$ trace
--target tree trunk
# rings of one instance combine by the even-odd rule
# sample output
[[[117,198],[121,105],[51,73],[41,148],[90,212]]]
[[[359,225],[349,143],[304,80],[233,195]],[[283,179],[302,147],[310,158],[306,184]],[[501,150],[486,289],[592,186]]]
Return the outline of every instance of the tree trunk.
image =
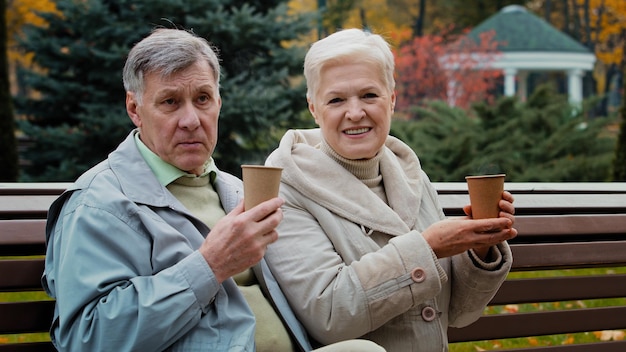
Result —
[[[551,0],[546,0],[544,3],[544,18],[546,22],[551,23],[551,13],[552,7]]]
[[[623,76],[622,82],[623,90],[620,113],[621,118],[620,127],[616,149],[615,157],[613,167],[613,181],[618,182],[626,182],[626,59],[623,58],[621,64],[621,68]],[[622,35],[624,39],[623,44],[624,50],[626,50],[626,31],[622,31]]]
[[[18,166],[17,146],[15,134],[15,123],[13,113],[13,108],[9,82],[9,74],[7,54],[6,0],[0,0],[0,8],[1,12],[0,19],[0,181],[7,182],[17,182],[19,164]]]
[[[418,16],[415,21],[413,31],[414,37],[421,37],[423,34],[424,21],[425,11],[425,6],[426,0],[419,0],[419,9]]]

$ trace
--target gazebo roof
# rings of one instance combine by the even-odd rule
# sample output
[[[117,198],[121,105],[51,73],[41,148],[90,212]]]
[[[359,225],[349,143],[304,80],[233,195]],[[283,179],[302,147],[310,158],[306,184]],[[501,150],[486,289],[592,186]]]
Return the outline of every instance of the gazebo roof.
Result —
[[[560,31],[539,17],[527,11],[524,7],[517,5],[508,5],[481,23],[468,33],[467,37],[478,43],[480,42],[479,35],[492,30],[495,36],[492,40],[498,43],[497,49],[499,53],[498,57],[486,66],[491,69],[531,71],[540,71],[551,70],[562,71],[579,70],[588,71],[592,70],[596,59],[594,53],[571,37]],[[454,64],[449,67],[454,68]]]
[[[494,40],[499,43],[498,50],[504,53],[519,52],[549,52],[572,53],[591,53],[590,50],[566,34],[560,31],[539,17],[527,11],[524,7],[517,5],[510,5],[503,8],[497,13],[493,15],[474,28],[467,36],[478,42],[478,38],[479,34],[492,30],[496,33]]]
[[[555,28],[539,17],[527,11],[521,5],[509,5],[474,28],[467,36],[476,43],[480,43],[480,34],[493,31],[495,36],[492,40],[498,44],[496,56],[487,52],[487,60],[481,63],[482,52],[465,53],[456,49],[463,49],[464,41],[460,40],[450,46],[450,54],[442,56],[440,59],[445,68],[454,70],[460,67],[458,60],[464,56],[479,59],[475,69],[502,70],[504,74],[504,95],[511,96],[516,94],[516,85],[520,85],[520,96],[526,97],[526,78],[529,71],[557,71],[566,72],[568,79],[568,92],[570,101],[575,104],[579,104],[583,100],[582,87],[582,77],[585,71],[589,71],[593,69],[596,58],[593,52],[569,36]],[[448,98],[453,106],[455,97]]]

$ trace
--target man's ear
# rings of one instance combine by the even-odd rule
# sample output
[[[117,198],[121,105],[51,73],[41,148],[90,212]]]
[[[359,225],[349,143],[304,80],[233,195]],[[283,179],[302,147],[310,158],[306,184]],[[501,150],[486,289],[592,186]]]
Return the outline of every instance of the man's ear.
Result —
[[[131,92],[127,92],[126,95],[126,107],[127,113],[135,126],[137,127],[141,127],[142,123],[141,118],[137,111],[139,105],[138,104],[136,100],[135,93]]]

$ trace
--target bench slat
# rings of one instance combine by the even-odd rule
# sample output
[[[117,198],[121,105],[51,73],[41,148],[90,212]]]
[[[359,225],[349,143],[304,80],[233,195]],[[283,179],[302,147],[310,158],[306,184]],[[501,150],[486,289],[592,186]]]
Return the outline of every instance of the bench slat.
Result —
[[[49,331],[53,317],[54,311],[54,301],[49,300],[47,301],[9,302],[4,302],[0,303],[0,334],[9,334],[31,332],[45,332]],[[37,320],[32,318],[37,316]]]
[[[45,255],[45,233],[46,219],[32,219],[30,220],[0,220],[0,256]]]
[[[16,260],[4,260],[0,261],[0,272],[5,273],[19,273],[19,275],[0,275],[0,292],[23,291],[34,291],[42,289],[41,282],[41,278],[44,268],[44,258],[40,259]]]
[[[624,241],[609,241],[566,243],[545,243],[523,244],[512,244],[511,249],[513,253],[513,259],[512,270],[516,271],[527,270],[561,269],[577,267],[582,268],[586,268],[606,266],[622,266],[626,265],[626,240]]]
[[[63,182],[19,182],[15,183],[9,182],[2,182],[0,185],[0,195],[59,195],[69,187],[73,183]]]
[[[543,302],[550,302],[593,299],[600,299],[626,297],[626,274],[612,274],[614,275],[562,277],[537,278],[506,280],[490,303],[490,305],[498,305]]]
[[[31,196],[23,195],[2,195],[0,198],[0,218],[5,219],[41,219],[46,218],[47,212],[52,202],[59,197],[56,195],[35,195]]]
[[[449,330],[449,342],[487,340],[534,336],[581,332],[626,329],[626,306],[621,307],[608,307],[523,313],[501,314],[484,316],[474,323],[461,329],[451,328]]]
[[[592,215],[564,215],[552,216],[548,215],[528,216],[516,216],[515,227],[519,232],[518,237],[556,235],[564,236],[587,235],[592,234],[596,237],[600,234],[619,234],[626,235],[626,214],[596,214]]]
[[[515,199],[516,215],[522,215],[561,214],[601,214],[626,213],[626,193],[620,193],[616,194],[603,194],[600,196],[596,194],[514,194]],[[444,194],[439,196],[440,203],[443,208],[445,213],[451,216],[456,216],[463,215],[462,206],[469,204],[469,196],[466,194]]]
[[[505,182],[504,188],[514,194],[573,194],[605,194],[626,193],[626,182]],[[467,182],[433,182],[433,185],[439,194],[467,194]]]
[[[36,219],[34,220],[0,220],[0,246],[22,244],[45,244],[45,233],[46,219]]]

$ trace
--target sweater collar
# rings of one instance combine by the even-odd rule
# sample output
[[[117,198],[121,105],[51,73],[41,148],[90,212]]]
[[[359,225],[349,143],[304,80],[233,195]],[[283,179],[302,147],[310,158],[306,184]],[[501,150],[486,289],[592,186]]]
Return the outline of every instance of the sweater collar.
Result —
[[[365,182],[368,180],[377,179],[380,175],[380,161],[382,158],[383,153],[379,151],[376,156],[370,159],[357,160],[347,159],[340,155],[328,144],[323,137],[320,146],[320,150],[342,166],[360,180]]]

